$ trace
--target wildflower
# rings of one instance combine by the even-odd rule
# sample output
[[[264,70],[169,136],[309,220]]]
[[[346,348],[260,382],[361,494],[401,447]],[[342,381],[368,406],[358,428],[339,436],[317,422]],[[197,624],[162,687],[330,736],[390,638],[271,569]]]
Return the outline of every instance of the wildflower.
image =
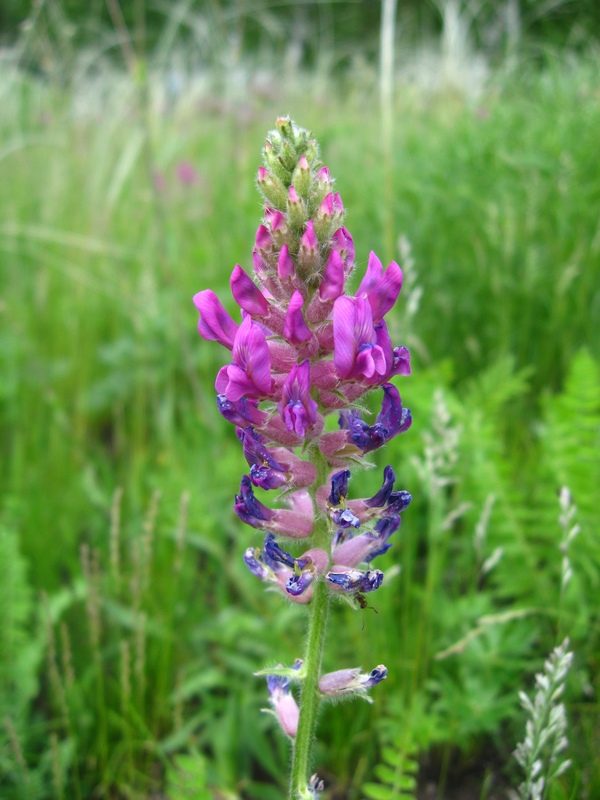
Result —
[[[302,363],[293,367],[282,388],[281,399],[278,408],[288,431],[293,431],[299,436],[303,438],[316,421],[317,417],[318,404],[310,396],[310,364],[305,359]]]
[[[293,739],[296,735],[299,717],[299,709],[295,700],[290,690],[290,679],[276,674],[267,676],[267,685],[272,706],[282,729],[285,734]]]
[[[344,225],[345,208],[328,168],[321,163],[317,142],[288,118],[280,118],[264,144],[264,163],[257,171],[257,185],[264,198],[263,215],[252,248],[253,277],[237,264],[232,271],[229,288],[242,316],[231,316],[210,288],[200,292],[193,298],[200,315],[198,329],[202,338],[217,342],[231,352],[230,362],[220,369],[215,382],[218,411],[235,426],[249,468],[234,499],[234,511],[247,526],[263,532],[264,543],[247,547],[243,559],[253,575],[291,601],[308,606],[308,613],[326,619],[328,594],[362,606],[364,595],[382,586],[384,571],[371,568],[371,561],[388,551],[412,495],[396,488],[394,468],[386,465],[380,489],[369,498],[349,498],[350,468],[411,426],[411,418],[392,379],[410,374],[410,355],[406,347],[393,344],[385,319],[401,292],[402,270],[394,261],[385,269],[373,251],[355,295],[348,292],[348,280],[356,265],[353,238]],[[298,738],[294,758],[306,759],[299,775],[306,767],[317,712],[301,716],[289,686],[292,678],[304,680],[306,675],[279,668],[266,678],[273,709],[286,735]],[[357,669],[340,670],[318,677],[316,659],[305,658],[313,684],[324,697],[361,696],[388,675],[382,665],[366,674]],[[383,402],[373,424],[365,421],[356,403],[367,393],[381,387]],[[293,787],[293,795],[306,800],[317,797],[324,787],[315,775]],[[260,489],[274,493],[275,500],[266,505],[256,496]],[[339,430],[325,429],[326,417],[337,415]],[[310,704],[319,701],[314,690],[301,700]],[[308,547],[297,556],[293,548],[302,543]]]
[[[178,180],[182,185],[191,186],[197,183],[198,179],[198,174],[192,163],[188,161],[182,161],[177,164],[175,172]]]
[[[368,689],[378,684],[387,677],[387,668],[383,665],[379,665],[367,674],[361,672],[360,668],[343,669],[323,675],[319,682],[319,690],[323,695],[331,697],[360,696],[372,703],[367,694]]]

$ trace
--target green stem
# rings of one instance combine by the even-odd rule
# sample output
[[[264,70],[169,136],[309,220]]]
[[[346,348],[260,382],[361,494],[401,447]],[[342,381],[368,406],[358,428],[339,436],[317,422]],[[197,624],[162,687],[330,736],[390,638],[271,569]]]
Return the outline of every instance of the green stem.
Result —
[[[294,747],[290,783],[290,800],[306,796],[307,778],[310,768],[311,752],[316,730],[317,717],[320,700],[318,685],[325,640],[326,627],[329,608],[329,590],[324,580],[320,580],[316,583],[310,605],[310,615],[305,660],[304,658],[305,677],[302,688],[299,723]]]
[[[320,697],[318,686],[324,648],[330,597],[329,589],[323,577],[313,583],[313,595],[308,607],[309,613],[308,629],[303,668],[305,675],[302,687],[298,728],[294,743],[290,781],[289,800],[308,797],[307,780],[311,765],[311,752],[315,736]],[[312,541],[313,547],[329,550],[331,536],[327,519],[316,520]],[[312,454],[312,460],[318,468],[318,477],[314,484],[315,488],[325,482],[330,468],[326,460],[318,452]]]

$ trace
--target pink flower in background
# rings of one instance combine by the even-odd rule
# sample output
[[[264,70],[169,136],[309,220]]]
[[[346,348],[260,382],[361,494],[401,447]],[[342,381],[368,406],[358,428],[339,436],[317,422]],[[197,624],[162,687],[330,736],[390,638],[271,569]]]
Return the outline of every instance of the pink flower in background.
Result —
[[[175,168],[175,174],[178,181],[185,186],[191,186],[197,184],[199,179],[198,172],[190,161],[185,160],[178,163]]]

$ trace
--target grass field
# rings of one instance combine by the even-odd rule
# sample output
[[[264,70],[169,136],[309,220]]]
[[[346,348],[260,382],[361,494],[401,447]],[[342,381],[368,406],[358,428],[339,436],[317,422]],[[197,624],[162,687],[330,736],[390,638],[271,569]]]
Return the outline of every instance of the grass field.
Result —
[[[377,469],[362,475],[359,496],[377,488],[383,464],[391,463],[414,500],[386,562],[389,577],[369,608],[358,614],[341,604],[333,610],[325,665],[386,663],[390,673],[374,704],[328,706],[322,714],[315,766],[326,781],[328,800],[421,797],[499,798],[522,779],[512,752],[526,730],[517,692],[530,689],[546,657],[568,634],[574,658],[566,689],[570,767],[550,788],[551,799],[600,797],[599,658],[600,539],[597,494],[600,483],[600,194],[598,61],[550,57],[496,73],[474,100],[456,88],[426,92],[406,82],[395,90],[392,155],[382,147],[376,85],[368,72],[339,82],[308,74],[286,89],[274,81],[214,89],[184,76],[179,84],[150,68],[146,83],[118,71],[78,68],[65,78],[41,80],[7,62],[1,65],[0,170],[0,570],[0,797],[5,798],[231,798],[278,800],[286,781],[288,746],[261,709],[267,704],[264,682],[251,675],[263,666],[288,661],[304,639],[303,608],[281,605],[246,571],[241,555],[253,541],[232,512],[232,497],[246,465],[234,433],[215,411],[213,382],[224,355],[197,336],[193,293],[211,286],[233,312],[228,280],[236,262],[248,269],[261,207],[254,182],[265,134],[283,112],[314,132],[343,199],[361,276],[371,249],[405,268],[405,288],[390,324],[394,340],[411,346],[414,374],[402,382],[403,400],[413,410],[413,428],[376,455]]]

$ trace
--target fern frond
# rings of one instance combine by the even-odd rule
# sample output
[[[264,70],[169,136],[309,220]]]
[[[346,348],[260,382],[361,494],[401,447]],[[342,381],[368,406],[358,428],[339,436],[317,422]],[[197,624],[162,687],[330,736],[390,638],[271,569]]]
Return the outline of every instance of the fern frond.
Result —
[[[374,768],[374,773],[380,782],[368,782],[362,785],[362,790],[367,800],[406,800],[416,797],[418,763],[415,759],[416,748],[413,744],[407,745],[405,737],[400,737],[393,743],[382,748],[380,763]]]

